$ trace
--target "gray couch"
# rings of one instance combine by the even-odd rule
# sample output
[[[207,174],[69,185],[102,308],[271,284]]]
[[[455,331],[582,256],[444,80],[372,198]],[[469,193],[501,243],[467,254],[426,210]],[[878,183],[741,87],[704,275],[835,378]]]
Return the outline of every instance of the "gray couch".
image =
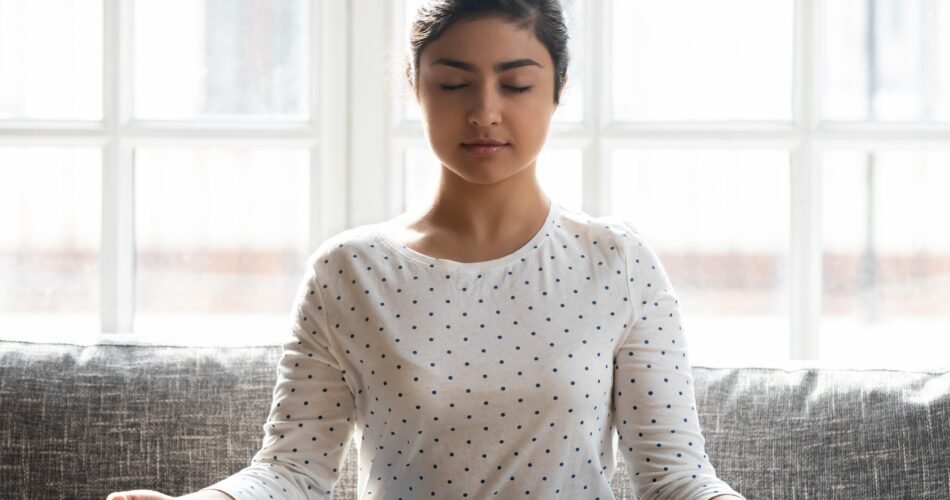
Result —
[[[192,347],[46,344],[0,341],[0,499],[103,499],[110,491],[134,488],[156,489],[176,496],[204,487],[244,467],[259,446],[275,379],[279,347]],[[706,449],[719,476],[750,499],[950,499],[950,370],[933,373],[904,371],[840,369],[718,368],[695,365],[692,370]],[[351,448],[334,493],[337,499],[356,498],[357,449]],[[617,499],[635,499],[620,453],[613,485]]]

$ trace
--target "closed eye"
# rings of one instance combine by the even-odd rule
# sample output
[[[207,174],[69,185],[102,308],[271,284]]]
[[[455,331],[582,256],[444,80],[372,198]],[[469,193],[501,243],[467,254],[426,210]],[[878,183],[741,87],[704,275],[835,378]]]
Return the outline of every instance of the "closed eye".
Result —
[[[512,86],[504,86],[505,88],[517,93],[524,93],[529,91],[533,86],[520,87]],[[446,91],[453,91],[463,87],[468,86],[465,84],[458,85],[440,85],[441,88]]]

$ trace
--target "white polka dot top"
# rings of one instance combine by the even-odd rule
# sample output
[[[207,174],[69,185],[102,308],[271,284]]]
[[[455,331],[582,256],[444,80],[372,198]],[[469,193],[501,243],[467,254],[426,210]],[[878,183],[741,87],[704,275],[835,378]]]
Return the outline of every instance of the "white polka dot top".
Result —
[[[637,499],[708,499],[724,494],[740,495],[718,477],[706,454],[698,419],[686,342],[675,292],[655,252],[627,221],[611,216],[595,217],[551,203],[546,222],[527,243],[508,255],[488,261],[466,263],[424,255],[395,240],[393,220],[346,230],[326,240],[310,257],[292,309],[292,336],[284,345],[263,443],[248,467],[209,487],[239,499],[330,499],[351,439],[355,438],[359,449],[358,499],[369,500],[520,498],[614,499],[609,483],[615,471],[615,449],[623,454]]]

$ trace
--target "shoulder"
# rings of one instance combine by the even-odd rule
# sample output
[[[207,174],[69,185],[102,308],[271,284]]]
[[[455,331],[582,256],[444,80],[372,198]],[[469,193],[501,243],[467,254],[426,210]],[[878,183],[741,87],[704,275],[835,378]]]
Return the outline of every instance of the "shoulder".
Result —
[[[336,266],[354,258],[366,256],[371,248],[375,246],[375,231],[378,224],[365,224],[343,230],[328,237],[309,255],[307,262],[310,269],[318,269],[329,264]]]
[[[593,241],[611,242],[611,249],[622,255],[628,255],[637,251],[644,244],[642,236],[634,222],[630,219],[614,215],[593,216],[581,210],[571,210],[561,207],[560,221],[566,234],[575,238],[584,237]]]
[[[614,269],[626,276],[628,287],[635,287],[640,283],[651,289],[672,290],[672,286],[661,261],[654,248],[633,219],[612,215],[606,215],[594,217],[581,211],[563,211],[562,216],[565,237],[573,240],[584,231],[589,235],[590,242],[603,240],[604,244],[592,245],[598,247],[601,255],[614,262]],[[655,289],[652,282],[656,282],[660,285]]]

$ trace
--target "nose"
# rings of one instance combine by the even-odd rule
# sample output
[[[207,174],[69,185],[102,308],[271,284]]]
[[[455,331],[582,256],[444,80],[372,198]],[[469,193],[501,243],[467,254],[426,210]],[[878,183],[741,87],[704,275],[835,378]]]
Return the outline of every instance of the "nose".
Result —
[[[483,85],[481,91],[477,93],[473,106],[469,114],[469,122],[474,125],[483,126],[494,125],[500,123],[501,119],[500,99],[496,92],[491,85]]]

